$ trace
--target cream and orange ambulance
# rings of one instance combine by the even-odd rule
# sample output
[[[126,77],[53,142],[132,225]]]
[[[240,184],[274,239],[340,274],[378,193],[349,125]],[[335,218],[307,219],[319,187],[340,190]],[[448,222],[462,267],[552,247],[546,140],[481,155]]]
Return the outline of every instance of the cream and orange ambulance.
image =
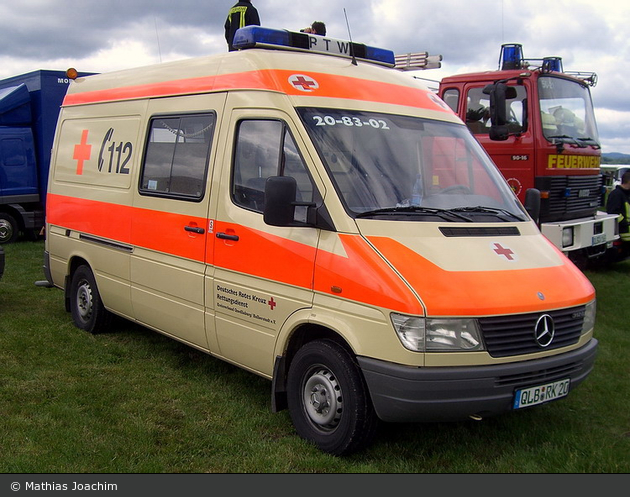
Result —
[[[46,276],[52,284],[64,290],[66,306],[78,328],[94,333],[106,330],[114,313],[271,380],[273,411],[288,408],[298,434],[331,454],[346,454],[367,446],[379,421],[396,422],[478,419],[562,398],[587,377],[594,364],[598,340],[594,339],[595,293],[587,278],[544,238],[486,154],[451,110],[418,80],[394,68],[393,52],[329,38],[250,26],[237,33],[237,52],[76,79],[71,85],[62,107],[54,146],[47,203]]]

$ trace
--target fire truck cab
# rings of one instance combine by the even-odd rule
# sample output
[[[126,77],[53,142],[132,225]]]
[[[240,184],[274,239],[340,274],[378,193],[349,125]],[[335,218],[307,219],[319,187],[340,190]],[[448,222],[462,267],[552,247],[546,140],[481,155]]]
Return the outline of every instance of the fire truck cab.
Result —
[[[540,190],[541,203],[538,221],[543,234],[575,262],[582,266],[586,261],[601,257],[618,237],[616,217],[598,211],[602,194],[602,183],[600,172],[601,149],[589,86],[595,86],[597,79],[594,73],[564,72],[560,57],[548,57],[541,60],[524,60],[521,44],[502,45],[499,70],[457,75],[445,78],[440,82],[439,95],[466,123],[468,127],[492,158],[517,196],[524,202],[527,189]]]

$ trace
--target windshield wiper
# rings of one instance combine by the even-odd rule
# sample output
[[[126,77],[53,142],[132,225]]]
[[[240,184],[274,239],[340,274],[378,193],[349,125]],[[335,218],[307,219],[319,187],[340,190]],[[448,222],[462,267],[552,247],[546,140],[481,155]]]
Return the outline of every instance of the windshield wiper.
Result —
[[[505,209],[481,206],[476,206],[472,207],[462,207],[451,209],[450,208],[449,212],[457,212],[480,213],[486,213],[495,215],[501,219],[508,221],[508,217],[509,218],[520,221],[524,221],[525,219]]]
[[[394,207],[382,208],[364,212],[357,214],[356,217],[360,218],[384,214],[402,214],[433,215],[449,221],[451,221],[455,218],[467,222],[472,222],[472,219],[451,209],[444,209],[419,206],[400,206],[398,207]]]
[[[601,145],[595,139],[588,137],[585,137],[581,138],[575,138],[579,141],[586,144],[591,145],[597,148],[601,148]]]
[[[583,138],[575,137],[567,135],[554,135],[552,136],[546,137],[551,140],[557,139],[565,143],[569,143],[574,145],[580,148],[586,148],[589,144],[594,146],[599,147],[599,143],[594,140],[595,139],[589,138]]]
[[[579,146],[580,145],[574,137],[564,134],[566,135],[556,135],[548,136],[547,139],[551,140],[555,140],[557,139],[563,142],[573,143],[574,144]]]

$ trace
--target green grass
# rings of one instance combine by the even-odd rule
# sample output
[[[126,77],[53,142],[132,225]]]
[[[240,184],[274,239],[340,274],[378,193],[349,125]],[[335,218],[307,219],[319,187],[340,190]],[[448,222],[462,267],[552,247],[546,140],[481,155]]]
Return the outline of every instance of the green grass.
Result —
[[[566,399],[539,407],[478,422],[427,424],[390,424],[382,426],[373,445],[365,452],[341,459],[322,453],[295,436],[287,411],[271,414],[269,382],[162,336],[118,319],[110,333],[94,336],[76,329],[64,309],[61,290],[36,287],[34,281],[42,280],[43,242],[22,242],[5,246],[7,266],[0,284],[0,473],[202,473],[206,472],[301,473],[625,473],[630,472],[630,261],[610,269],[586,273],[598,291],[598,319],[595,331],[601,347],[593,374]]]

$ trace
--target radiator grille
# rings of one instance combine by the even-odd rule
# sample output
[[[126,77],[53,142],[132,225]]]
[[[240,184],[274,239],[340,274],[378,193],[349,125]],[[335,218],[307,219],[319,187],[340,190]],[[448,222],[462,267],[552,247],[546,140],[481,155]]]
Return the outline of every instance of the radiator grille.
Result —
[[[553,220],[571,219],[580,216],[589,215],[595,212],[600,204],[601,190],[601,176],[562,176],[540,177],[536,178],[536,184],[538,189],[549,191],[549,198],[544,200],[541,205],[541,218],[547,218]]]
[[[577,343],[580,337],[585,313],[585,306],[539,313],[481,318],[479,321],[486,346],[489,353],[492,357],[503,357],[520,355],[560,348]],[[547,314],[553,318],[555,334],[552,343],[544,348],[539,345],[535,338],[535,327],[538,320],[543,314]]]

